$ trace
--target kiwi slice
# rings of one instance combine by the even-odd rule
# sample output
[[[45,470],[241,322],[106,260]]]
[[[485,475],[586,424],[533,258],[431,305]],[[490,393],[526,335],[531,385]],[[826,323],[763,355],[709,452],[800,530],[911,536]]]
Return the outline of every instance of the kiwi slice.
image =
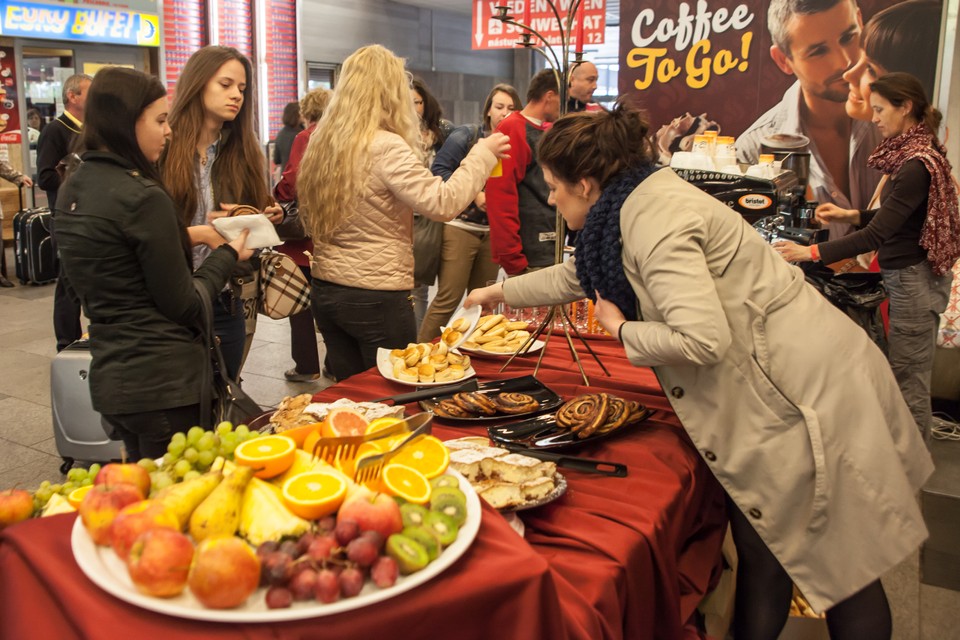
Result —
[[[441,513],[452,519],[452,520],[457,527],[462,526],[466,519],[467,514],[466,499],[463,493],[458,489],[445,488],[432,491],[430,503],[431,511]]]
[[[437,489],[447,487],[459,488],[459,480],[454,476],[445,474],[433,478],[430,482],[433,489]]]
[[[414,573],[424,568],[429,563],[430,559],[426,550],[420,543],[407,536],[400,534],[392,534],[388,539],[386,545],[386,554],[393,558],[397,561],[400,573],[406,575]]]
[[[406,503],[400,506],[400,511],[404,527],[415,527],[424,524],[426,515],[428,511],[424,506],[411,503]]]
[[[408,526],[402,530],[401,535],[406,536],[418,543],[424,548],[431,563],[439,555],[441,548],[439,537],[432,529],[426,526]]]
[[[459,528],[453,518],[437,511],[431,511],[427,516],[426,522],[424,526],[433,531],[437,536],[441,544],[445,547],[453,543],[457,538],[459,532]]]

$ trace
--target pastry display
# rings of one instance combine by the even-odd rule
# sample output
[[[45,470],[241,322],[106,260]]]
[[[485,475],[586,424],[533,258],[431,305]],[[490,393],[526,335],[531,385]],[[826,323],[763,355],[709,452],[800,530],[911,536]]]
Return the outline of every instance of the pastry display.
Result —
[[[405,349],[393,349],[388,356],[394,378],[403,382],[418,383],[451,382],[464,378],[470,365],[470,357],[449,348],[448,344],[444,339],[434,344],[427,343],[409,343]],[[456,336],[455,342],[461,336]],[[447,336],[454,337],[452,333]]]
[[[574,433],[581,439],[594,435],[603,435],[621,427],[635,423],[643,419],[647,414],[646,408],[638,402],[625,400],[606,393],[580,395],[564,403],[557,411],[556,418],[557,425]]]
[[[556,490],[558,477],[555,463],[534,458],[489,445],[486,438],[468,437],[444,442],[450,452],[450,466],[455,469],[469,481],[479,495],[497,509],[512,509],[543,500]]]
[[[398,407],[380,403],[366,402],[356,402],[343,398],[331,403],[312,403],[312,394],[303,394],[296,396],[288,396],[283,399],[269,421],[274,433],[278,433],[299,427],[324,421],[330,410],[342,408],[350,409],[362,415],[368,422],[381,417],[403,417],[404,411],[403,405]]]
[[[492,417],[499,413],[510,415],[529,413],[537,410],[540,406],[540,402],[532,396],[527,394],[514,392],[494,393],[465,392],[455,394],[450,398],[439,401],[431,409],[437,416],[462,419],[486,417]]]
[[[466,341],[462,343],[462,348],[506,354],[515,353],[530,336],[527,322],[509,320],[501,314],[495,314],[481,317],[476,328]]]

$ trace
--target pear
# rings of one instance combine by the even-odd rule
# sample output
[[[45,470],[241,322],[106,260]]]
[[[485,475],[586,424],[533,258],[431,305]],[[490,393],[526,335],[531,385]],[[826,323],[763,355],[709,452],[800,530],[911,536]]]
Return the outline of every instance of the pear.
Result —
[[[178,519],[181,530],[185,530],[193,512],[211,493],[221,482],[223,475],[221,471],[210,471],[197,478],[187,481],[171,485],[158,492],[153,498],[174,511]]]
[[[238,467],[220,483],[194,511],[189,520],[189,531],[194,540],[199,543],[209,537],[234,535],[240,523],[241,509],[244,492],[255,472],[254,468],[243,466]]]

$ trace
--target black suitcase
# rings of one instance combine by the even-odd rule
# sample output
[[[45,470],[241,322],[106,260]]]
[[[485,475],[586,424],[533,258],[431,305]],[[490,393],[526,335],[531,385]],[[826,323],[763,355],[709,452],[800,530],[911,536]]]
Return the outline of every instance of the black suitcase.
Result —
[[[22,188],[19,192],[20,200],[20,211],[13,217],[14,249],[16,275],[21,284],[45,284],[55,281],[58,275],[59,266],[51,235],[52,214],[48,208],[39,208],[25,209],[23,205],[23,193]]]

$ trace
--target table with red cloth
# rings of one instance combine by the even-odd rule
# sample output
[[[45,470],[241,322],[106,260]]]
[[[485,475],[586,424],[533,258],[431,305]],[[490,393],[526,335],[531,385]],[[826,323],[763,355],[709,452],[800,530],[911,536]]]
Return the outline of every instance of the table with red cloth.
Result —
[[[651,370],[630,366],[620,345],[612,340],[590,340],[613,376],[605,378],[594,361],[584,361],[593,386],[585,387],[566,347],[555,338],[545,357],[537,378],[566,399],[582,393],[606,391],[657,409],[653,416],[639,426],[570,452],[577,455],[627,463],[628,476],[619,478],[562,470],[569,484],[566,494],[551,504],[520,513],[526,532],[522,539],[499,513],[483,503],[481,528],[473,544],[454,565],[424,585],[370,607],[330,616],[270,624],[228,624],[191,621],[151,612],[113,598],[86,578],[73,559],[70,543],[73,514],[22,522],[0,533],[0,638],[99,638],[121,634],[144,638],[421,638],[442,636],[460,639],[513,638],[554,640],[682,638],[684,624],[720,574],[720,546],[726,524],[723,492],[679,426]],[[343,397],[361,400],[410,391],[370,370],[317,394],[319,402]],[[473,359],[481,382],[530,374],[535,356],[527,356],[500,374],[501,360]],[[437,420],[433,433],[443,439],[486,433],[483,428],[450,426]],[[408,414],[419,410],[410,404]]]

